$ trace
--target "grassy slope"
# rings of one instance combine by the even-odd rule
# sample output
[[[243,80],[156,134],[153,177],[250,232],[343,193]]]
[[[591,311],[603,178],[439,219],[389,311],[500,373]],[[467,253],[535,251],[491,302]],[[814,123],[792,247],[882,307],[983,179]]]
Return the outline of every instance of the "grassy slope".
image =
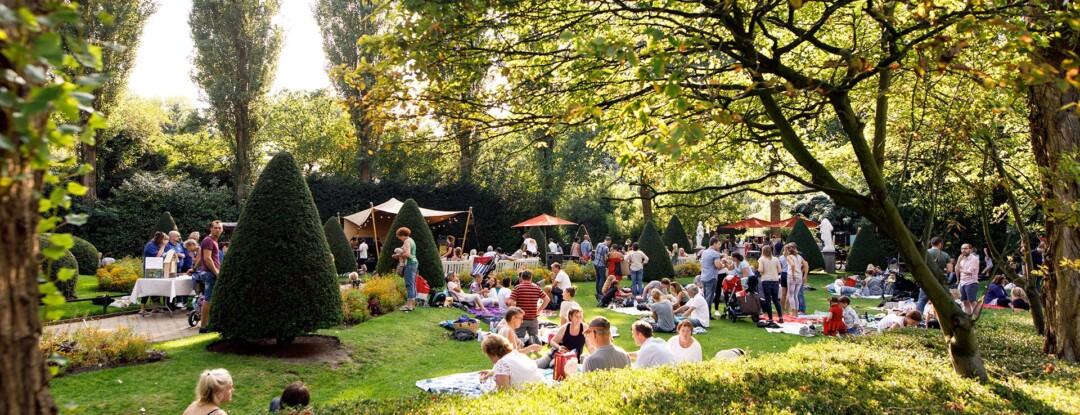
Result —
[[[195,377],[203,369],[225,367],[233,373],[237,389],[233,402],[226,407],[230,412],[245,413],[264,410],[269,400],[294,380],[305,380],[313,394],[313,402],[323,403],[372,398],[390,398],[412,396],[421,392],[412,384],[419,379],[490,368],[491,362],[480,352],[477,342],[458,342],[447,339],[447,331],[435,325],[438,321],[454,318],[461,314],[460,310],[424,308],[411,313],[396,312],[347,329],[326,330],[321,333],[338,336],[352,349],[353,362],[334,368],[324,364],[292,364],[259,357],[224,355],[207,352],[204,347],[217,338],[211,334],[158,344],[169,353],[169,361],[66,376],[53,380],[53,393],[59,405],[68,413],[138,413],[140,408],[147,408],[148,413],[178,413],[191,401]],[[697,336],[707,357],[722,349],[741,347],[757,357],[766,352],[784,352],[799,344],[834,341],[820,337],[808,339],[790,335],[768,334],[744,319],[737,323],[717,321],[707,334]],[[590,307],[595,303],[585,299],[586,317],[604,315],[620,328],[621,336],[615,343],[628,350],[637,350],[629,335],[633,317]],[[821,290],[806,293],[811,310],[824,310],[826,294]],[[590,298],[593,283],[579,283],[580,298]],[[816,275],[811,282],[815,287],[822,287],[832,279]],[[855,300],[858,306],[876,306],[876,300]]]

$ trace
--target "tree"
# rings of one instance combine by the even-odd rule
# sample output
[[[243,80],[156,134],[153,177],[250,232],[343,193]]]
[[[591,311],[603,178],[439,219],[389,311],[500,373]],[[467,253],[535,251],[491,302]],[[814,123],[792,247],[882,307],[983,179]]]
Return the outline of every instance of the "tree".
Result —
[[[379,128],[375,123],[373,104],[369,95],[376,81],[375,74],[364,70],[364,66],[382,61],[380,54],[359,45],[361,37],[379,34],[382,19],[377,18],[378,3],[370,0],[319,0],[313,11],[321,30],[324,50],[335,89],[346,108],[355,129],[357,145],[356,158],[361,180],[369,183],[373,178],[372,172],[379,146]]]
[[[316,173],[331,175],[351,176],[356,173],[355,152],[357,148],[349,115],[326,89],[307,92],[297,91],[282,91],[269,97],[259,112],[260,128],[256,142],[259,147],[274,151],[287,151],[295,157],[305,176]]]
[[[118,102],[134,63],[144,25],[147,19],[157,11],[157,4],[155,0],[96,0],[77,3],[85,25],[67,25],[63,31],[66,35],[84,39],[96,45],[115,44],[120,47],[104,48],[101,53],[102,73],[107,76],[94,96],[93,107],[105,115],[109,115],[113,106]],[[82,163],[94,168],[82,176],[82,184],[88,189],[83,202],[92,203],[97,197],[97,151],[102,137],[98,136],[93,142],[82,143],[80,150]],[[95,70],[85,67],[67,68],[72,78],[89,75]],[[82,113],[81,120],[84,124],[89,120],[89,113]],[[103,13],[110,16],[108,20],[96,18]]]
[[[885,269],[887,255],[883,249],[883,245],[877,234],[873,228],[869,226],[860,228],[851,246],[845,266],[845,271],[854,274],[860,274],[864,273],[868,265],[872,264]]]
[[[658,280],[664,278],[674,278],[675,272],[673,264],[667,252],[655,225],[652,221],[646,221],[643,231],[638,239],[638,243],[641,250],[650,260],[644,267],[643,279],[646,281]]]
[[[79,237],[73,237],[74,241],[71,251],[78,264],[78,271],[80,275],[94,275],[98,269],[100,252],[93,244]]]
[[[161,232],[167,235],[173,231],[177,231],[178,229],[172,216],[169,211],[165,211],[159,216],[158,220],[153,229],[151,233],[151,237],[156,232]]]
[[[352,249],[340,224],[337,217],[331,217],[324,223],[323,228],[330,250],[334,257],[334,261],[337,274],[345,274],[350,272],[354,272],[358,269],[356,255]]]
[[[233,156],[233,172],[238,205],[246,198],[256,149],[252,145],[259,128],[256,111],[274,79],[282,36],[281,29],[271,21],[279,8],[279,0],[194,0],[189,20],[192,39],[195,47],[193,81],[201,87],[210,105],[210,114],[222,135],[229,137]]]
[[[280,343],[288,343],[298,336],[341,324],[343,318],[341,301],[334,262],[309,189],[295,161],[289,153],[283,152],[272,158],[257,181],[243,210],[231,239],[230,251],[222,266],[215,288],[211,319],[215,328],[227,339],[275,339]]]
[[[418,274],[423,277],[432,288],[445,287],[445,276],[436,242],[433,235],[416,202],[410,198],[404,202],[386,236],[383,242],[376,269],[377,273],[383,274],[393,272],[397,264],[397,260],[392,257],[394,249],[402,247],[403,242],[396,237],[396,231],[402,227],[408,228],[411,232],[411,237],[416,244],[416,258],[419,263]]]
[[[678,244],[679,247],[688,249],[692,248],[692,243],[687,235],[683,226],[677,215],[673,215],[669,221],[662,237],[663,243],[666,248],[670,248],[674,244]]]
[[[0,87],[6,99],[0,100],[0,241],[0,292],[0,368],[0,414],[54,414],[58,409],[49,391],[49,372],[39,346],[42,329],[38,300],[49,307],[65,303],[64,295],[53,282],[39,283],[41,261],[54,262],[60,260],[74,243],[70,235],[55,233],[49,236],[50,248],[39,250],[38,232],[46,233],[65,223],[80,224],[86,221],[85,215],[60,215],[60,209],[71,208],[70,195],[84,195],[86,189],[78,183],[70,182],[45,193],[45,183],[60,183],[62,174],[79,172],[72,157],[77,142],[89,142],[95,129],[105,122],[92,106],[92,91],[99,86],[100,76],[89,76],[77,85],[61,68],[84,66],[101,69],[100,48],[93,47],[77,36],[62,37],[57,33],[62,25],[80,25],[80,14],[73,3],[25,0],[0,3],[0,25],[4,38],[0,45],[0,71],[9,75],[0,79]],[[93,113],[85,125],[71,124],[67,120],[78,120],[81,106]],[[61,310],[46,311],[45,318],[54,319],[63,314]]]

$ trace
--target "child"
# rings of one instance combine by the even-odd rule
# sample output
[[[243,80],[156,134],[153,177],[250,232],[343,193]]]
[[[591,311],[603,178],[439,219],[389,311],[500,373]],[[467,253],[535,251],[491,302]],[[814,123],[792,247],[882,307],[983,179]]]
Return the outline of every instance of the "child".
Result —
[[[570,286],[563,292],[563,300],[560,306],[560,326],[567,323],[569,320],[569,313],[572,308],[582,308],[575,300],[576,292],[576,286]]]
[[[396,267],[397,272],[399,275],[403,274],[403,270],[406,264],[407,259],[403,258],[399,258],[399,261]],[[399,247],[394,249],[394,255],[399,255],[403,253],[403,249]]]
[[[296,381],[289,385],[283,392],[281,396],[273,399],[270,405],[270,412],[277,412],[290,409],[301,409],[308,406],[310,402],[310,394],[304,383],[300,381]]]
[[[358,289],[360,284],[359,274],[356,272],[351,272],[347,274],[351,284],[353,288],[354,288]]]
[[[858,335],[862,334],[862,326],[861,328],[859,317],[857,313],[850,304],[850,298],[846,296],[842,296],[839,300],[842,308],[843,308],[843,321],[846,327],[846,333],[850,335]]]
[[[846,332],[846,327],[843,320],[843,310],[840,305],[840,300],[836,297],[830,297],[829,302],[830,306],[829,313],[824,319],[824,334],[832,336],[837,336]]]

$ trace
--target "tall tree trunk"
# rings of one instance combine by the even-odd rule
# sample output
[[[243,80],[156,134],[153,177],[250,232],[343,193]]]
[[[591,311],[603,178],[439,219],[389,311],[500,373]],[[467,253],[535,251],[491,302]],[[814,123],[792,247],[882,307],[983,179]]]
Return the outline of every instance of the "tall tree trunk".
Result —
[[[1046,335],[1044,351],[1067,361],[1080,361],[1080,271],[1074,267],[1062,266],[1062,261],[1080,259],[1080,234],[1075,223],[1068,220],[1076,214],[1073,207],[1080,195],[1080,182],[1063,168],[1063,162],[1076,163],[1076,159],[1069,161],[1065,157],[1075,158],[1080,150],[1080,120],[1072,109],[1060,110],[1063,106],[1080,101],[1080,93],[1077,89],[1061,90],[1053,82],[1030,87],[1028,95],[1029,119],[1032,146],[1042,183],[1043,207],[1046,217],[1047,247],[1044,259],[1050,270],[1043,280],[1042,297],[1046,313]],[[1058,67],[1066,56],[1066,51],[1077,51],[1077,44],[1068,42],[1075,39],[1075,32],[1070,34],[1044,48],[1035,57],[1036,61],[1046,62]]]
[[[643,182],[641,186],[639,186],[639,193],[641,201],[643,217],[645,222],[652,220],[653,212],[653,196],[644,182],[644,177],[642,177]]]
[[[539,205],[542,213],[556,214],[554,207],[555,189],[554,153],[555,137],[552,133],[539,131],[536,133],[541,135],[538,138],[539,142],[544,144],[537,149],[540,163],[540,169],[541,199]]]
[[[246,109],[237,114],[235,137],[236,152],[235,157],[236,157],[234,170],[235,174],[236,196],[237,204],[241,206],[246,198],[248,183],[250,179],[251,170],[250,159],[250,138],[249,111]]]
[[[778,222],[781,218],[781,207],[780,200],[777,198],[770,200],[770,222]],[[771,227],[771,233],[772,237],[777,238],[781,237],[781,232],[780,227]]]
[[[459,148],[459,159],[457,177],[462,181],[471,183],[475,164],[474,144],[473,140],[478,128],[475,125],[467,130],[463,130],[456,126],[457,143]]]
[[[82,147],[81,158],[81,162],[86,165],[93,168],[83,176],[81,182],[83,186],[87,188],[87,192],[83,197],[83,202],[87,204],[93,204],[97,199],[97,184],[98,180],[97,169],[97,144],[91,145],[83,143]]]

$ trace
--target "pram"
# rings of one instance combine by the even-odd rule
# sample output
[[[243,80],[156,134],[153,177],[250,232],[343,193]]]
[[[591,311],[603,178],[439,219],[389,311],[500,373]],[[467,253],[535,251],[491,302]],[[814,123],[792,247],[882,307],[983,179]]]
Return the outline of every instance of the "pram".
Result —
[[[887,283],[886,286],[886,292],[892,294],[892,301],[897,301],[905,299],[917,299],[920,288],[916,283],[899,273],[893,273],[892,275],[894,279],[891,284]]]
[[[760,298],[757,293],[753,292],[740,291],[731,290],[721,292],[725,299],[725,308],[722,316],[734,323],[740,318],[745,317],[749,317],[753,322],[757,322],[760,318],[761,304]]]

